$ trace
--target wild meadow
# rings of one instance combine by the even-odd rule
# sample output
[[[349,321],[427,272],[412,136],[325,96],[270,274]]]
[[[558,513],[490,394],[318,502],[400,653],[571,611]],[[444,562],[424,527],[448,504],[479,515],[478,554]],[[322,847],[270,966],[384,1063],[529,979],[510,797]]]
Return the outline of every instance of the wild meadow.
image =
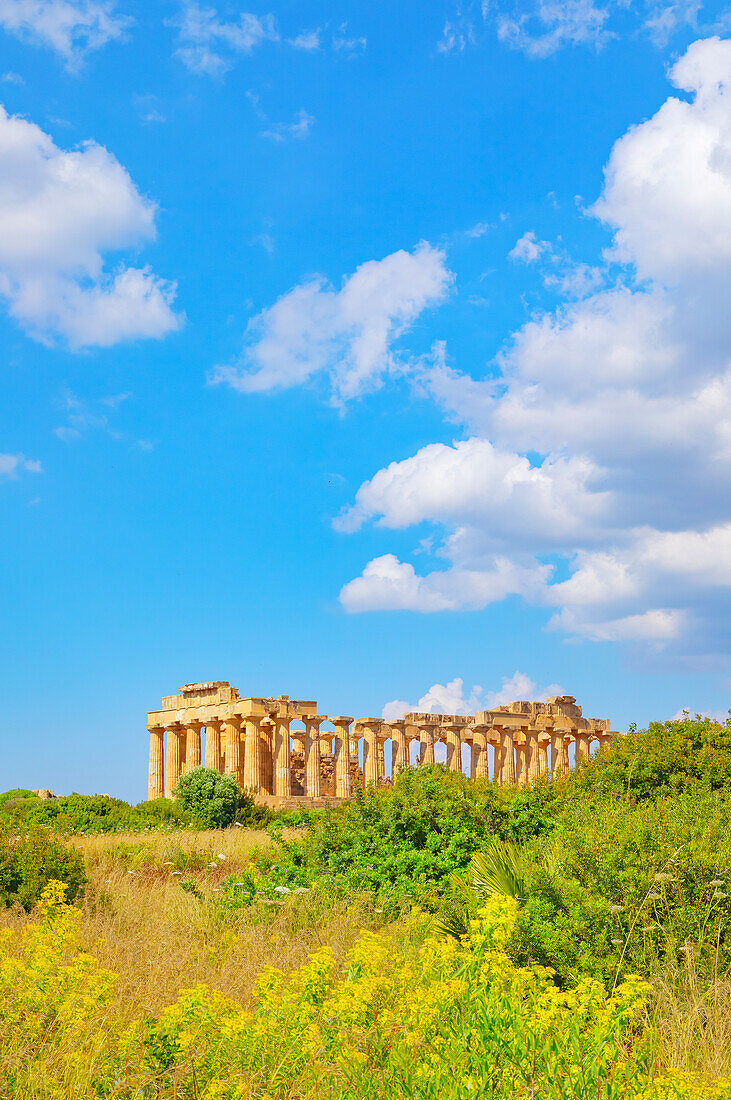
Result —
[[[392,787],[358,793],[348,805],[298,818],[261,813],[245,798],[216,795],[217,828],[210,828],[210,803],[182,790],[174,804],[129,806],[110,799],[75,796],[46,804],[19,790],[0,797],[0,1095],[19,1098],[160,1098],[164,1100],[273,1100],[507,1097],[526,1098],[731,1098],[731,830],[731,724],[688,718],[627,735],[566,779],[542,782],[534,788],[505,788],[433,767],[403,772]]]

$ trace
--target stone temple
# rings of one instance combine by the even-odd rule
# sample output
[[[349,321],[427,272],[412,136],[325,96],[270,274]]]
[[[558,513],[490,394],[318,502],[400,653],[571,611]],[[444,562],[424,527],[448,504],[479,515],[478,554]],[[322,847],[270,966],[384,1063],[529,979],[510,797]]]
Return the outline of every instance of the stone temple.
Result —
[[[388,784],[386,744],[390,745],[391,775],[406,766],[434,763],[437,743],[446,746],[446,766],[454,771],[464,770],[473,778],[490,778],[501,784],[529,784],[543,774],[564,775],[569,769],[569,744],[574,743],[576,760],[588,758],[593,742],[601,746],[615,736],[607,719],[586,719],[573,696],[552,696],[545,702],[518,701],[473,715],[438,714],[411,712],[396,720],[322,715],[315,700],[292,700],[288,696],[243,698],[227,681],[184,684],[176,695],[163,697],[161,709],[147,713],[150,738],[148,798],[169,797],[182,774],[200,764],[234,776],[242,789],[251,792],[258,801],[277,807],[301,805],[320,806],[349,798],[356,786]]]

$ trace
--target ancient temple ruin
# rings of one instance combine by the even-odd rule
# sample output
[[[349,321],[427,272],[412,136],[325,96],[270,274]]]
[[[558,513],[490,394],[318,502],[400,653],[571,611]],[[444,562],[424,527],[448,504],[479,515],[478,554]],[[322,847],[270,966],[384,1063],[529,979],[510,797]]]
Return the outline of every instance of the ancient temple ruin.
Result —
[[[226,680],[183,685],[178,694],[162,698],[161,709],[147,713],[150,738],[148,798],[169,797],[182,774],[204,762],[206,766],[234,776],[240,787],[269,805],[318,805],[349,798],[356,786],[385,785],[403,767],[435,763],[435,746],[442,741],[446,749],[446,767],[456,771],[464,770],[473,778],[490,778],[502,784],[530,784],[543,774],[562,775],[569,771],[569,745],[574,743],[576,760],[588,758],[593,742],[602,745],[613,737],[608,719],[585,719],[573,696],[552,696],[545,702],[518,701],[470,716],[411,712],[396,720],[321,715],[314,700],[292,700],[288,696],[243,698]]]

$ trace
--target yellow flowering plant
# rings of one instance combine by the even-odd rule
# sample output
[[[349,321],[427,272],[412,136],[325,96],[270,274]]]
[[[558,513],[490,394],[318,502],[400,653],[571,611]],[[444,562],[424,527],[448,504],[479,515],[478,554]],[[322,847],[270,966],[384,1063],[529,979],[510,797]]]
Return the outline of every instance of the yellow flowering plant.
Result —
[[[130,1100],[458,1100],[475,1096],[524,1100],[731,1100],[731,1082],[706,1083],[686,1075],[654,1072],[654,1036],[644,1017],[650,985],[640,977],[628,977],[610,994],[598,981],[588,980],[561,991],[546,968],[516,966],[505,951],[518,912],[514,899],[494,894],[478,909],[461,941],[438,935],[429,916],[416,911],[405,926],[361,934],[342,963],[325,947],[290,975],[272,966],[261,972],[250,1009],[203,984],[181,992],[175,1002],[153,1016],[134,1020],[131,1026],[115,1026],[114,977],[83,949],[78,931],[79,911],[64,903],[64,884],[50,883],[31,925],[0,942],[0,992],[4,1017],[0,1029],[0,1094],[23,1100],[66,1100],[71,1097]]]

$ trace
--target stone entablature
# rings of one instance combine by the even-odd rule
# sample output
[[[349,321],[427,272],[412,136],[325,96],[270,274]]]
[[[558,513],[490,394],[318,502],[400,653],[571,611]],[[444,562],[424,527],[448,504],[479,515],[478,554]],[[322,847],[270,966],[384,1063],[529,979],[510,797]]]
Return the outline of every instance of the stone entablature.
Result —
[[[320,715],[315,700],[293,700],[288,696],[243,698],[226,680],[183,685],[176,695],[163,697],[161,709],[147,713],[150,742],[148,798],[170,797],[182,773],[201,764],[235,776],[239,786],[260,798],[280,802],[294,798],[313,800],[350,798],[354,787],[388,783],[384,745],[389,741],[393,774],[409,764],[415,749],[417,765],[434,763],[436,743],[445,743],[447,768],[466,771],[473,778],[490,778],[502,784],[534,782],[541,774],[563,775],[569,770],[569,744],[574,743],[576,759],[587,759],[593,742],[602,745],[613,737],[608,719],[585,719],[573,696],[554,696],[543,702],[518,701],[469,715],[410,712],[397,720]],[[465,767],[462,746],[470,746]]]

